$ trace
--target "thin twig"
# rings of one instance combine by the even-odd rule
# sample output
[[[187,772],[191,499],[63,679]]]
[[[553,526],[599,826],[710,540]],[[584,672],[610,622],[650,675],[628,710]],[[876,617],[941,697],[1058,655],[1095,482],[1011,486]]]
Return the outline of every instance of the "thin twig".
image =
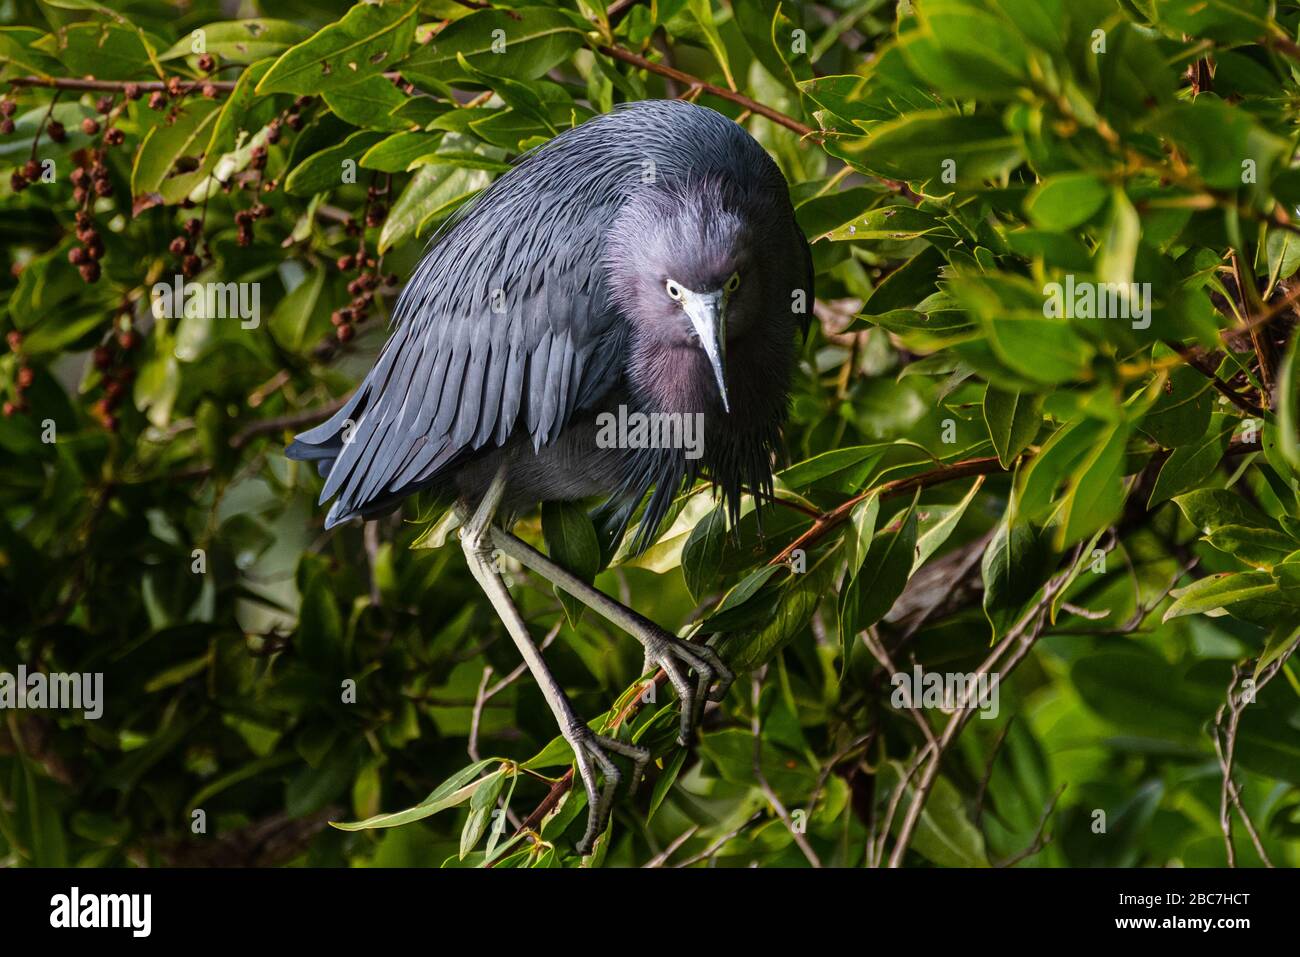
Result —
[[[757,811],[742,824],[718,838],[704,850],[673,866],[677,868],[685,868],[701,862],[714,856],[722,847],[741,833],[763,818],[763,811]]]
[[[699,825],[692,825],[675,839],[661,852],[649,860],[646,864],[642,865],[645,869],[657,868],[666,863],[669,858],[699,830]]]
[[[819,857],[799,829],[795,827],[787,810],[767,780],[762,768],[762,744],[760,710],[759,711],[762,682],[762,672],[754,672],[751,681],[751,698],[752,708],[751,729],[754,742],[753,755],[753,771],[760,788],[766,798],[786,827],[794,841],[811,865],[815,868],[821,868],[822,864]]]

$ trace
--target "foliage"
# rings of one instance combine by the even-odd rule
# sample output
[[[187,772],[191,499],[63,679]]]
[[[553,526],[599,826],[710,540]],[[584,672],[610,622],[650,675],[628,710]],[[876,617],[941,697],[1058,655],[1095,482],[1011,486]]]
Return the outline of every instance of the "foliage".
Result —
[[[581,509],[556,506],[518,526],[652,619],[714,643],[742,675],[690,752],[675,746],[675,697],[646,691],[636,644],[514,567],[514,593],[578,710],[598,728],[651,746],[657,758],[646,787],[619,807],[597,862],[757,864],[1059,865],[1300,864],[1300,686],[1291,663],[1300,597],[1295,301],[1300,295],[1297,6],[1255,0],[997,0],[656,2],[260,4],[267,16],[226,22],[216,1],[8,4],[0,60],[9,88],[1,145],[7,349],[0,361],[7,416],[0,420],[0,669],[104,673],[105,713],[7,711],[0,735],[0,860],[19,864],[256,863],[576,866],[584,796],[564,788],[571,757],[505,634],[434,517],[413,506],[391,520],[322,534],[316,473],[281,456],[284,440],[354,386],[382,342],[391,299],[436,226],[524,151],[626,99],[689,95],[743,122],[782,166],[816,261],[819,323],[804,345],[776,505],[728,530],[706,487],[685,496],[647,554],[600,556]],[[983,661],[998,679],[998,713],[899,707],[893,682],[912,673],[975,674]],[[157,316],[151,290],[177,276],[259,290],[256,322],[197,307]]]

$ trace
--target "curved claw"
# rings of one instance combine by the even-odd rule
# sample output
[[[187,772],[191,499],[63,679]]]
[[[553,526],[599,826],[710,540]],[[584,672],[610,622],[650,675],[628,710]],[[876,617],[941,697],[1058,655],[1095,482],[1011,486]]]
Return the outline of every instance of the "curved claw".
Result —
[[[734,675],[712,648],[686,641],[665,633],[646,647],[646,660],[662,668],[681,700],[681,728],[678,743],[687,746],[701,720],[705,701],[722,701],[734,680]],[[695,686],[688,681],[687,670],[695,672]]]
[[[613,752],[633,760],[633,769],[628,791],[629,795],[635,792],[651,756],[648,749],[600,735],[583,726],[570,730],[566,737],[574,753],[588,799],[588,822],[583,836],[576,846],[578,853],[583,856],[590,854],[598,837],[605,831],[612,811],[614,797],[623,776],[607,752]],[[596,772],[598,768],[604,779],[603,787],[596,787]]]

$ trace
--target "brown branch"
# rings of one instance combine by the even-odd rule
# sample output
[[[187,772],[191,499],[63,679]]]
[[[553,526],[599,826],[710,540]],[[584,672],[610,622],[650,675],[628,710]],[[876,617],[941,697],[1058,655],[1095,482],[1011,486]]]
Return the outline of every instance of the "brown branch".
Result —
[[[1256,356],[1261,386],[1261,399],[1266,406],[1270,404],[1273,385],[1273,365],[1274,357],[1270,343],[1261,336],[1268,320],[1263,320],[1258,323],[1249,323],[1246,327]],[[1232,249],[1230,253],[1232,268],[1238,291],[1247,315],[1267,315],[1253,277],[1248,270],[1244,269],[1236,250]]]
[[[627,49],[617,46],[598,45],[596,49],[609,57],[673,80],[689,88],[694,86],[711,95],[737,104],[805,137],[820,140],[820,133],[798,120],[738,92],[709,83],[683,71],[648,59]]]
[[[1188,365],[1208,378],[1215,389],[1235,405],[1250,415],[1262,418],[1265,414],[1263,409],[1235,390],[1218,377],[1216,370],[1203,353],[1198,350],[1184,345],[1173,340],[1165,340],[1165,344],[1179,354]]]
[[[968,700],[964,697],[957,701],[955,712],[949,720],[936,747],[926,746],[921,753],[929,758],[906,813],[888,863],[889,868],[900,867],[920,818],[921,811],[937,778],[943,756],[974,712]],[[992,673],[997,667],[1000,680],[1013,671],[1026,656],[1041,634],[1046,621],[1048,608],[1058,589],[1063,587],[1068,577],[1067,573],[1048,583],[1039,601],[1006,636],[975,672],[975,678]],[[1000,663],[1001,657],[1015,645],[1015,649],[1004,663]],[[974,689],[974,681],[967,687]],[[900,790],[906,786],[900,782]]]
[[[1241,665],[1234,666],[1226,697],[1226,702],[1217,710],[1211,734],[1223,777],[1221,793],[1220,824],[1225,842],[1228,867],[1236,867],[1230,806],[1236,809],[1261,860],[1268,868],[1274,866],[1265,851],[1256,829],[1240,798],[1240,791],[1232,776],[1236,742],[1240,719],[1247,705],[1256,699],[1259,692],[1281,671],[1300,645],[1300,636],[1294,636],[1288,648],[1259,673],[1249,696],[1245,694],[1234,696],[1238,683],[1245,674]],[[1225,716],[1229,719],[1224,727]]]
[[[945,482],[973,476],[1004,472],[996,456],[966,460],[902,479],[890,481],[852,497],[829,512],[822,514],[813,525],[770,561],[770,565],[784,564],[795,550],[814,544],[835,528],[848,520],[855,506],[876,493],[883,499],[894,497]]]
[[[249,443],[253,438],[283,430],[316,423],[328,418],[340,409],[350,399],[350,394],[320,407],[253,423],[238,433],[230,439],[230,446],[235,449],[240,449]]]
[[[39,87],[82,92],[123,92],[128,85],[138,88],[142,93],[160,92],[169,92],[165,81],[128,81],[88,79],[64,77],[44,77],[28,75],[9,78],[7,82],[14,87]],[[218,91],[229,92],[235,88],[237,81],[195,80],[184,86],[185,92],[200,89],[209,84]]]

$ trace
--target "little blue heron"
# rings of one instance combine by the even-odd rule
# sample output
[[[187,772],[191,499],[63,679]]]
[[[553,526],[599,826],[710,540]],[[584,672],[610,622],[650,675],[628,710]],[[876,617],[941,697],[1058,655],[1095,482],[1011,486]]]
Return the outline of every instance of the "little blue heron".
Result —
[[[635,637],[644,646],[647,665],[662,667],[681,700],[681,742],[687,744],[707,699],[720,700],[733,676],[711,648],[681,639],[604,594],[509,532],[514,517],[544,501],[604,499],[595,516],[608,542],[619,539],[644,501],[634,548],[646,548],[680,490],[703,476],[719,489],[732,523],[739,519],[742,495],[771,496],[773,462],[787,410],[798,332],[806,326],[814,292],[811,258],[778,166],[741,126],[713,110],[680,101],[644,101],[590,119],[528,154],[440,228],[394,306],[394,329],[374,366],[349,401],[327,422],[298,436],[286,452],[291,458],[316,461],[325,481],[320,501],[334,498],[325,526],[384,513],[418,490],[457,504],[464,522],[459,532],[467,561],[531,670],[573,752],[590,803],[586,832],[577,847],[585,855],[604,831],[621,775],[610,754],[632,759],[634,787],[650,757],[646,749],[596,734],[577,716],[535,645],[491,555],[495,549],[528,567]],[[704,426],[701,450],[598,441],[598,417],[620,413],[691,415]]]

